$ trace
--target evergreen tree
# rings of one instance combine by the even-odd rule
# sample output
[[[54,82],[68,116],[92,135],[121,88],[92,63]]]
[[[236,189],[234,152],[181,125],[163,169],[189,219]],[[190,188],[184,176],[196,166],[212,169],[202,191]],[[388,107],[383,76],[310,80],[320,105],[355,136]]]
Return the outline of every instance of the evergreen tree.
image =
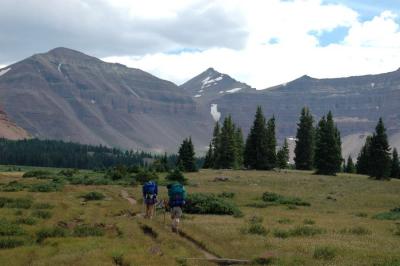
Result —
[[[288,144],[286,138],[285,139],[283,145],[279,151],[278,150],[277,157],[277,165],[280,169],[284,169],[288,167],[287,166],[289,158],[289,151]]]
[[[391,166],[390,149],[387,138],[386,131],[382,118],[380,118],[376,127],[375,132],[371,138],[371,142],[369,148],[369,175],[377,179],[386,179],[390,177]]]
[[[275,123],[275,117],[273,116],[272,118],[268,120],[267,125],[266,137],[267,145],[267,169],[271,169],[275,167],[276,165],[276,144]]]
[[[267,134],[266,121],[264,116],[262,112],[261,106],[258,106],[256,112],[254,121],[249,134],[246,140],[244,155],[244,167],[252,169],[268,169],[268,151]]]
[[[400,178],[400,164],[397,149],[395,148],[393,149],[392,158],[391,176],[391,178]]]
[[[313,168],[314,152],[314,135],[313,118],[308,108],[304,107],[301,111],[301,115],[299,121],[296,136],[296,144],[294,152],[295,152],[295,158],[294,158],[296,169],[303,170],[310,170]]]
[[[335,125],[333,121],[333,117],[331,112],[329,112],[326,118],[322,117],[318,124],[316,132],[315,162],[315,166],[317,170],[316,173],[320,174],[329,175],[334,175],[340,171],[342,161],[341,152],[341,146],[340,135],[339,131]]]
[[[354,164],[351,156],[349,156],[347,160],[347,165],[346,163],[345,169],[344,167],[346,173],[354,173],[356,172],[356,168]]]
[[[187,172],[193,172],[197,171],[195,156],[194,147],[191,138],[187,138],[189,139],[184,139],[183,143],[181,145],[178,153],[177,166],[180,169]]]
[[[213,132],[213,137],[210,143],[209,148],[206,155],[205,160],[203,167],[204,168],[218,168],[216,167],[217,161],[217,155],[218,155],[217,151],[219,148],[220,129],[219,122],[216,122]]]
[[[360,152],[357,158],[356,171],[359,174],[363,174],[368,175],[369,171],[369,153],[371,142],[371,136],[368,136],[366,139],[365,143]]]
[[[244,159],[243,157],[244,149],[244,145],[243,136],[241,128],[237,128],[235,134],[235,145],[236,155],[235,164],[235,168],[242,168]]]
[[[219,143],[216,152],[217,159],[216,162],[216,168],[230,169],[235,167],[236,159],[236,152],[235,127],[233,123],[231,116],[227,116],[224,120],[220,135],[218,139]]]
[[[211,168],[214,166],[213,155],[214,157],[213,150],[212,142],[210,142],[208,151],[207,151],[202,168],[207,169]]]

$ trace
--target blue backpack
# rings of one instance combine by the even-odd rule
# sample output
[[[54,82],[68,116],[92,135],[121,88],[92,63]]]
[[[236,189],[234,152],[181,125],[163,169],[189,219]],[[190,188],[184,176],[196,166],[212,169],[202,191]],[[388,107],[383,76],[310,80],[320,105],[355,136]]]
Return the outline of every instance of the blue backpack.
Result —
[[[157,194],[158,194],[158,190],[156,182],[150,181],[144,184],[142,189],[144,198],[147,199],[151,199],[156,198]]]

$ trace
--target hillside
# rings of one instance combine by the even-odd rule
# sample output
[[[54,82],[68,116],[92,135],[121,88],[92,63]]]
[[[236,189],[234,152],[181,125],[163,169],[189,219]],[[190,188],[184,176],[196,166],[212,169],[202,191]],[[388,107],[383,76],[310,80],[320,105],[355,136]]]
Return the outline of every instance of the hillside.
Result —
[[[2,138],[14,140],[25,139],[30,137],[28,133],[23,129],[19,127],[14,123],[10,121],[6,114],[0,108],[0,138]]]
[[[3,69],[0,78],[0,99],[5,111],[10,119],[35,137],[46,139],[58,139],[83,143],[96,144],[143,150],[176,152],[178,145],[184,137],[192,136],[196,144],[206,143],[210,134],[211,116],[201,110],[185,91],[172,83],[158,78],[138,69],[131,69],[119,64],[106,63],[98,59],[67,48],[56,48],[47,53],[35,55]]]

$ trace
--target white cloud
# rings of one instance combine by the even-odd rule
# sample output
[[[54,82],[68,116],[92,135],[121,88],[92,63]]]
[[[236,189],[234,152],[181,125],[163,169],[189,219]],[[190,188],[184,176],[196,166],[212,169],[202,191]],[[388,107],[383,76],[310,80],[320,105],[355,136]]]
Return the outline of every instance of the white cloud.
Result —
[[[359,22],[359,14],[355,11],[346,6],[333,4],[327,5],[318,0],[298,0],[281,2],[277,0],[259,1],[220,0],[216,2],[226,9],[239,10],[244,18],[245,23],[244,27],[249,33],[246,45],[243,49],[213,48],[195,52],[184,52],[177,54],[156,53],[137,57],[109,57],[104,60],[119,62],[146,70],[163,78],[168,79],[180,84],[211,66],[259,89],[283,83],[296,78],[304,74],[319,78],[369,74],[394,70],[400,66],[400,32],[393,13],[388,11],[383,13],[369,21]],[[328,32],[341,25],[349,28],[348,36],[342,42],[322,47],[318,45],[318,40],[314,33]],[[268,43],[273,37],[278,43]]]

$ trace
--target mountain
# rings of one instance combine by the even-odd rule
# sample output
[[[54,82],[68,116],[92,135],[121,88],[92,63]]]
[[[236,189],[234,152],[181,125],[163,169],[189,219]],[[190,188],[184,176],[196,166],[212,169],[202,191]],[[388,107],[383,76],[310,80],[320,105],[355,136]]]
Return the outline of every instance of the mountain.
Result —
[[[15,140],[26,139],[30,137],[28,133],[23,129],[17,126],[15,123],[11,122],[3,110],[0,109],[0,138],[3,138]]]
[[[195,77],[186,82],[179,87],[183,88],[186,91],[198,102],[202,104],[208,104],[214,100],[219,98],[227,94],[229,94],[256,91],[248,85],[244,83],[238,81],[226,74],[221,73],[212,68],[208,68],[208,69]]]
[[[232,114],[234,120],[248,132],[257,105],[261,105],[267,117],[275,115],[277,122],[277,134],[281,141],[285,137],[293,137],[296,133],[296,126],[301,108],[305,106],[309,106],[316,120],[331,110],[342,135],[344,156],[351,155],[356,156],[367,135],[372,133],[379,117],[383,117],[392,144],[400,149],[400,115],[399,111],[400,93],[400,70],[392,72],[376,75],[357,76],[353,77],[329,79],[316,79],[308,76],[304,76],[291,82],[253,93],[245,93],[225,95],[213,101],[222,117]]]
[[[120,64],[112,64],[67,48],[56,48],[46,53],[33,56],[0,70],[0,102],[11,121],[27,131],[31,136],[46,139],[58,139],[78,142],[152,151],[163,151],[176,152],[179,144],[183,138],[191,136],[198,147],[208,142],[211,130],[212,119],[210,115],[201,109],[186,91],[171,82],[163,80],[141,70],[129,68]]]

